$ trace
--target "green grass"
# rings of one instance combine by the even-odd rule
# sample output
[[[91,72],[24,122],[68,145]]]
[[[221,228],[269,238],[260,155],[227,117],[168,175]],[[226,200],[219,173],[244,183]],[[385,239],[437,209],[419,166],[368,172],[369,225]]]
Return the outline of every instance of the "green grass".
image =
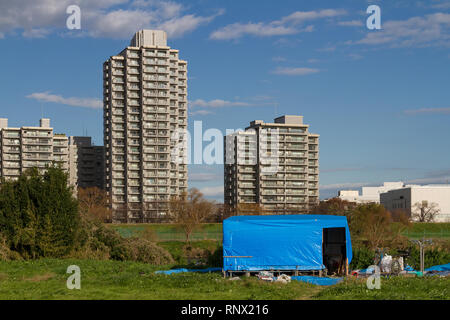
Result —
[[[352,279],[331,287],[322,287],[295,281],[288,284],[262,282],[253,277],[235,281],[223,279],[221,273],[204,274],[186,273],[167,276],[154,274],[155,270],[168,269],[172,266],[158,267],[140,263],[128,262],[84,260],[43,259],[34,261],[22,261],[0,262],[0,299],[156,299],[171,300],[190,299],[194,300],[201,299],[213,300],[218,299],[236,299],[253,300],[272,299],[281,300],[304,299],[450,299],[450,278],[401,278],[381,279],[381,290],[367,290],[364,279]],[[73,264],[81,267],[81,290],[70,290],[66,288],[66,282],[69,275],[66,271],[67,267]]]
[[[429,238],[439,238],[446,239],[450,238],[450,223],[413,223],[411,228],[402,233],[410,239],[416,239],[424,237]]]
[[[157,241],[185,241],[185,236],[181,228],[175,224],[113,224],[112,227],[125,237],[140,237],[146,229],[152,230],[156,237]],[[442,239],[446,240],[450,238],[450,223],[413,223],[411,227],[402,233],[409,238],[414,239],[425,237],[429,238]],[[207,224],[201,224],[197,230],[192,234],[191,239],[194,240],[213,240],[222,241],[222,223],[209,223]]]
[[[185,240],[185,234],[178,224],[112,224],[111,227],[117,231],[124,237],[141,237],[145,230],[150,230],[155,234],[158,241],[181,241]],[[208,223],[206,224],[202,224],[195,230],[191,236],[191,240],[222,240],[222,223]]]
[[[140,263],[104,261],[43,259],[35,261],[22,261],[0,262],[0,299],[161,299],[165,300],[174,299],[274,299],[293,299],[306,296],[315,291],[314,287],[308,284],[298,283],[292,283],[287,285],[263,283],[253,278],[239,281],[231,281],[223,278],[220,273],[208,274],[196,274],[192,273],[176,274],[171,276],[154,274],[155,270],[167,269],[171,266],[157,267]],[[65,269],[72,264],[78,265],[81,269],[81,290],[70,290],[66,288],[66,281],[69,275]]]
[[[428,277],[417,278],[393,277],[389,279],[381,278],[380,289],[369,290],[366,285],[366,279],[350,279],[332,287],[328,287],[318,293],[314,298],[332,300],[332,299],[347,300],[352,300],[356,299],[361,300],[425,300],[437,300],[450,300],[450,278]]]

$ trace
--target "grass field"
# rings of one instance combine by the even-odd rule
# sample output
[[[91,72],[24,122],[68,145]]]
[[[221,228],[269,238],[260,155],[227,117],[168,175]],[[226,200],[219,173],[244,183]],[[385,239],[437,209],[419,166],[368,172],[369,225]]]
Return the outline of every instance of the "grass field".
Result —
[[[414,239],[425,237],[425,238],[450,239],[450,223],[413,223],[411,228],[402,233],[409,238]]]
[[[81,260],[44,259],[35,261],[22,261],[0,262],[0,299],[162,299],[166,300],[179,299],[239,299],[252,300],[271,299],[282,300],[305,299],[450,299],[450,279],[438,278],[393,278],[388,280],[382,279],[380,290],[367,290],[364,280],[349,280],[332,287],[322,287],[295,281],[287,284],[261,282],[255,278],[243,278],[237,282],[224,279],[220,273],[206,274],[185,273],[168,276],[154,274],[154,271],[171,267],[156,267],[140,263],[128,262]],[[81,290],[70,290],[66,288],[66,282],[69,275],[66,271],[67,267],[74,264],[81,268]]]
[[[157,241],[185,241],[185,235],[182,229],[177,224],[113,224],[109,225],[124,237],[141,237],[147,229],[156,235]],[[202,224],[195,230],[191,236],[191,240],[222,240],[222,223],[210,223],[208,224]]]
[[[141,236],[145,230],[151,230],[155,235],[158,241],[182,241],[186,238],[183,232],[177,224],[113,224],[112,227],[120,233],[123,237]],[[450,223],[413,223],[411,227],[402,233],[409,238],[414,239],[423,238],[421,237],[440,239],[450,239]],[[210,223],[208,224],[202,224],[192,235],[192,240],[222,240],[222,224],[218,223]]]

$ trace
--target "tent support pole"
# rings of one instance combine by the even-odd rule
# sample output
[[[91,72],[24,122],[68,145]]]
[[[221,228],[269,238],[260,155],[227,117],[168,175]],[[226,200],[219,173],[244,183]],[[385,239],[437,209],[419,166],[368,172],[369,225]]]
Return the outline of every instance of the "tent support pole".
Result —
[[[349,271],[348,258],[346,258],[345,271],[345,275],[348,276]]]

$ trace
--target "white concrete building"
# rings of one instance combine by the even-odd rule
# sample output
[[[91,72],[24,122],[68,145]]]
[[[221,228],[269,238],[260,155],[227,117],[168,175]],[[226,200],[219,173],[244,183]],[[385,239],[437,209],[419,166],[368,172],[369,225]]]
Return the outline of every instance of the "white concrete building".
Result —
[[[435,203],[440,211],[436,217],[434,222],[450,222],[450,185],[427,185],[423,186],[417,185],[406,185],[405,187],[392,190],[381,194],[381,203],[388,211],[399,210],[404,210],[410,217],[414,212],[414,205],[417,203],[428,205]]]
[[[359,191],[355,190],[340,190],[338,193],[338,197],[342,200],[358,203],[380,203],[380,194],[387,192],[391,190],[402,188],[404,187],[404,182],[384,182],[383,186],[373,187],[362,187],[362,193],[360,196]]]
[[[171,162],[172,152],[175,152],[177,142],[183,141],[183,136],[177,141],[171,141],[172,134],[187,129],[187,62],[179,58],[179,51],[167,46],[167,37],[165,31],[155,30],[141,30],[136,33],[129,46],[116,55],[109,58],[103,65],[104,109],[105,185],[113,212],[113,222],[152,222],[168,216],[168,202],[171,196],[177,196],[187,191],[187,164]],[[186,148],[177,155],[183,158],[187,152]]]
[[[239,132],[228,135],[224,138],[225,145],[224,186],[224,204],[235,209],[240,204],[258,204],[264,209],[275,214],[298,213],[307,213],[310,208],[318,204],[319,200],[319,135],[309,132],[309,125],[303,123],[303,116],[286,115],[275,119],[273,123],[266,123],[260,120],[252,121],[244,132]]]
[[[0,120],[0,178],[16,180],[24,172],[30,168],[38,168],[41,172],[45,171],[46,167],[53,165],[53,164],[60,165],[63,170],[69,172],[69,157],[68,138],[63,134],[55,134],[53,130],[50,126],[50,119],[41,119],[39,126],[8,127],[8,119],[2,117]]]

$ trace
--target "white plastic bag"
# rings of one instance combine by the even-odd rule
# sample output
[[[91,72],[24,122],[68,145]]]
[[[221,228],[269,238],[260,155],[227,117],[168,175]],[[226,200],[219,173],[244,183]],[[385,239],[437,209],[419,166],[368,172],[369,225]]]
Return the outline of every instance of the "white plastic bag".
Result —
[[[292,282],[291,281],[291,277],[287,275],[283,274],[281,274],[281,275],[277,277],[275,281],[277,282],[286,283]]]
[[[392,256],[388,255],[386,255],[382,258],[381,263],[381,271],[384,272],[389,273],[391,272]]]

